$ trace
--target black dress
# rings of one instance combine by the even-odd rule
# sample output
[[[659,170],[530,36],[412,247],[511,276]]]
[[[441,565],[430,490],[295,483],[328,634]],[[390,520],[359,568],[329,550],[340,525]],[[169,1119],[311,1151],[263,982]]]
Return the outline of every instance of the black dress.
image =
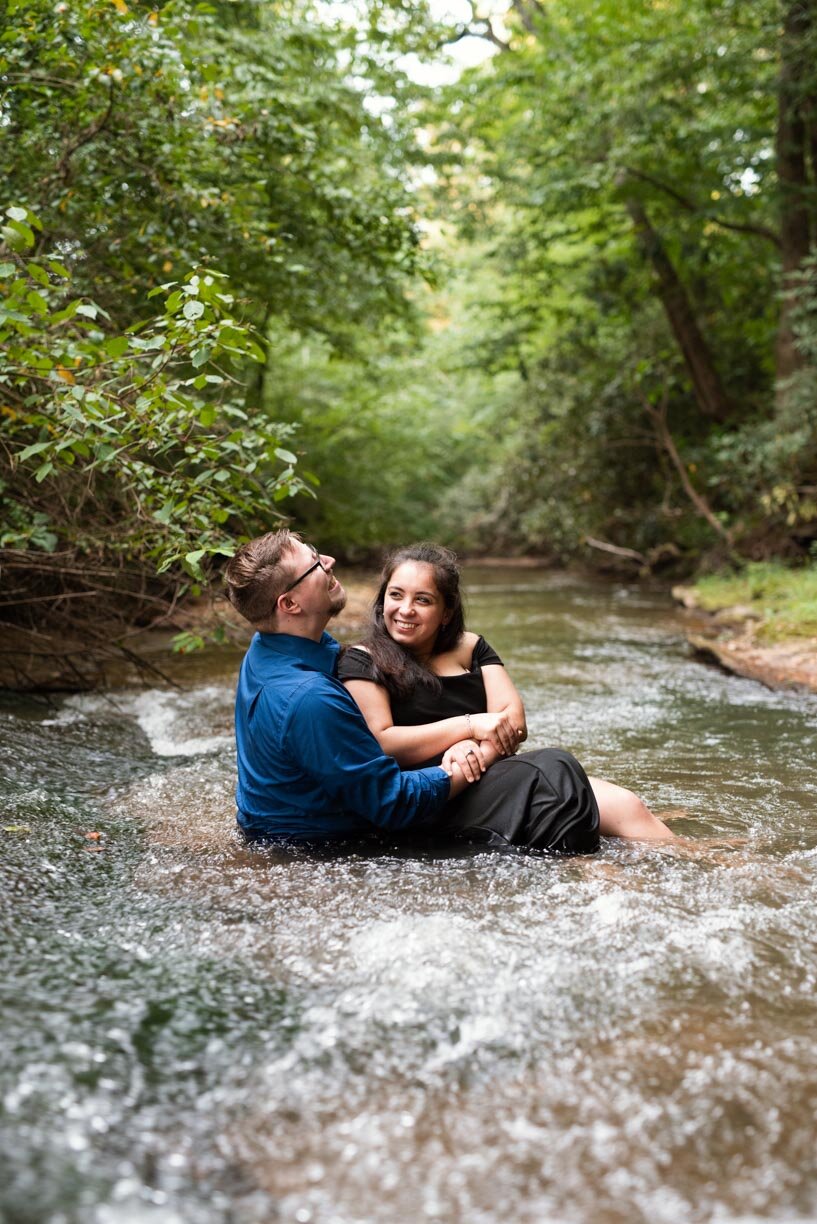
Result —
[[[583,767],[570,753],[560,749],[542,749],[498,760],[483,776],[448,804],[441,823],[434,830],[462,839],[496,846],[525,846],[553,853],[588,854],[599,849],[599,815],[596,800]],[[483,665],[502,664],[500,658],[480,636],[474,648],[470,671],[460,675],[439,677],[440,691],[419,684],[408,698],[391,697],[392,716],[395,725],[420,725],[451,717],[487,712],[487,701],[481,670]],[[338,679],[380,682],[370,654],[361,648],[349,647],[342,654],[338,669]],[[441,755],[422,764],[433,765],[440,763]]]

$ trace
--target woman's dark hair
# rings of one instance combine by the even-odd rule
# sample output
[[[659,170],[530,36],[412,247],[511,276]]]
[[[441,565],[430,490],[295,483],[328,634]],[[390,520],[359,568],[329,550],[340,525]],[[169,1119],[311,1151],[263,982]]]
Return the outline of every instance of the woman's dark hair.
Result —
[[[375,666],[377,680],[385,686],[390,694],[402,697],[410,695],[419,683],[439,693],[442,689],[438,678],[406,649],[389,635],[384,623],[384,599],[392,576],[397,567],[406,562],[426,564],[432,567],[435,583],[449,616],[448,622],[440,626],[432,651],[433,656],[454,648],[464,632],[464,614],[460,586],[460,574],[455,553],[441,546],[426,541],[395,550],[388,556],[381,575],[381,582],[372,607],[369,625],[363,639]]]

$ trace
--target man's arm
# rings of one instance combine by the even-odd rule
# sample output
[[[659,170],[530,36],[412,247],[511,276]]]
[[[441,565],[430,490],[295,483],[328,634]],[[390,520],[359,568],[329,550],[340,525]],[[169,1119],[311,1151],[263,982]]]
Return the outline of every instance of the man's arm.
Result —
[[[328,680],[323,684],[305,684],[292,701],[284,732],[284,744],[287,752],[325,791],[340,809],[353,812],[380,827],[395,830],[432,823],[450,799],[469,784],[463,777],[451,777],[440,767],[402,771],[394,759],[384,754],[352,698],[338,682]]]

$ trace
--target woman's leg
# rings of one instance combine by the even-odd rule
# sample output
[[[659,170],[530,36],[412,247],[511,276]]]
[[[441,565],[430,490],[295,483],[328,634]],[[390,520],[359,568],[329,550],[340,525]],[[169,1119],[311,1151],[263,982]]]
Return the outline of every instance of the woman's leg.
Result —
[[[440,832],[497,845],[515,845],[562,854],[592,854],[599,850],[599,813],[591,784],[579,762],[571,754],[559,749],[541,749],[499,760],[474,784],[448,804],[443,821],[438,827]]]
[[[674,841],[677,837],[664,823],[655,816],[637,795],[622,787],[602,779],[590,777],[590,782],[598,804],[600,819],[600,832],[604,836],[650,841]]]

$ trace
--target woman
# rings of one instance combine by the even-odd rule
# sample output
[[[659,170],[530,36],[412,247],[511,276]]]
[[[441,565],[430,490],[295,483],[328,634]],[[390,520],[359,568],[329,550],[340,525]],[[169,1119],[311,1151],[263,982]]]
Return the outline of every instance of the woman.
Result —
[[[381,747],[406,769],[439,763],[450,773],[460,769],[474,784],[448,806],[444,832],[497,845],[516,844],[562,853],[591,853],[598,849],[600,834],[646,840],[673,841],[674,835],[632,792],[601,779],[588,778],[578,761],[562,749],[549,749],[515,755],[527,732],[523,703],[498,656],[479,635],[465,631],[456,556],[438,545],[422,543],[399,550],[388,560],[374,604],[371,624],[362,644],[344,651],[338,673],[359,706]]]

